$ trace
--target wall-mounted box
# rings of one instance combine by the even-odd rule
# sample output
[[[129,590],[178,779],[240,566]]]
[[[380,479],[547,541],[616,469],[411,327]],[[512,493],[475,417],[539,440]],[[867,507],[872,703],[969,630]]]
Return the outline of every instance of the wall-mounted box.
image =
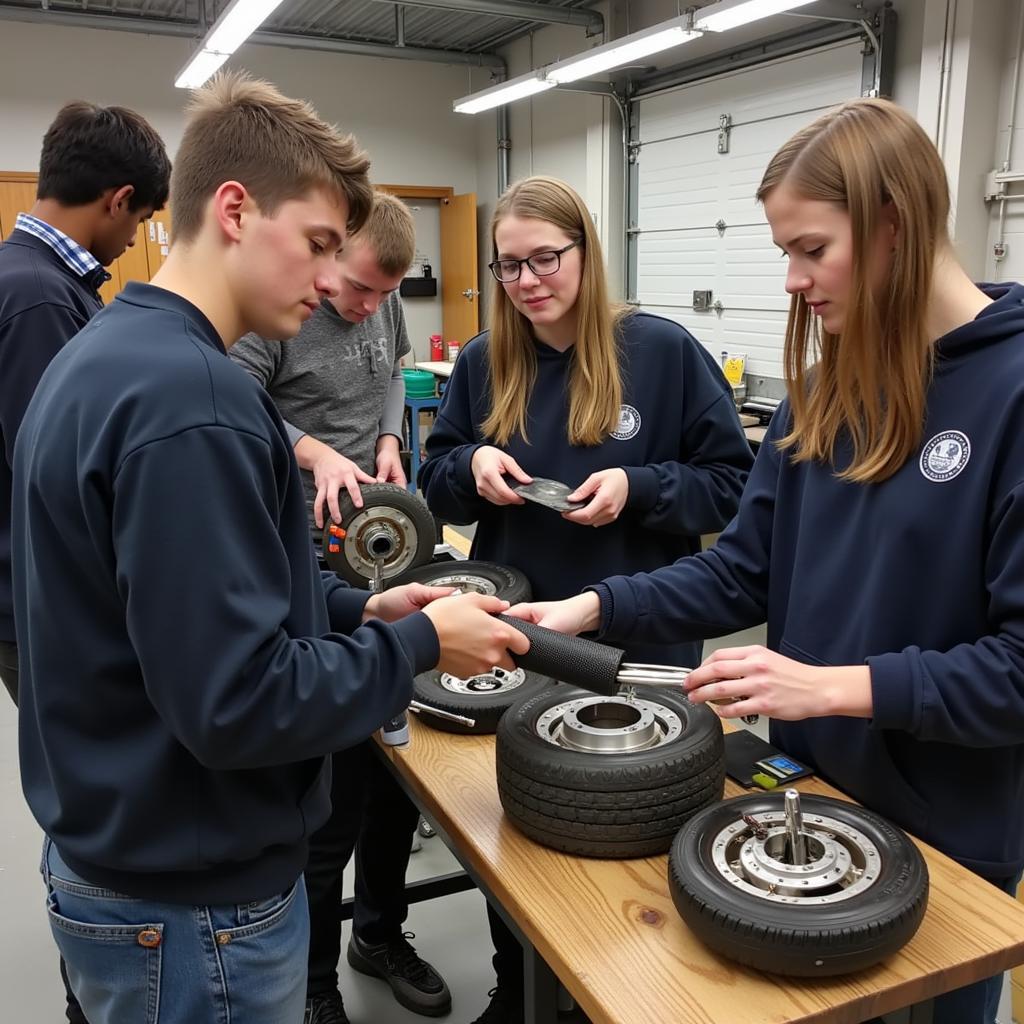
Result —
[[[402,297],[433,297],[437,295],[437,279],[433,277],[404,277],[401,282],[399,291]]]

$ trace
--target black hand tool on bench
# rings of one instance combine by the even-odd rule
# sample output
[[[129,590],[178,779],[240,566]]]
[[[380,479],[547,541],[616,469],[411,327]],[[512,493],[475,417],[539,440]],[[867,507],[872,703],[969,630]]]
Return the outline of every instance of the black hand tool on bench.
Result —
[[[604,696],[616,695],[623,687],[642,685],[680,688],[691,669],[684,667],[623,662],[625,651],[578,636],[567,635],[506,615],[496,617],[523,633],[530,641],[530,650],[525,654],[511,654],[518,667],[554,678]],[[758,715],[742,716],[748,724],[756,722]]]

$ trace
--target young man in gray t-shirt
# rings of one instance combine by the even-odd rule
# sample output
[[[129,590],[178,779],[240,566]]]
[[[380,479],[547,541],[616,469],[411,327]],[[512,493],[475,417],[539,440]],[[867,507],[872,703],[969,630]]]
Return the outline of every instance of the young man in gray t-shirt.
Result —
[[[397,198],[377,192],[374,210],[364,228],[349,240],[342,255],[341,293],[324,301],[295,338],[283,345],[248,334],[230,350],[230,356],[263,383],[285,420],[303,476],[313,532],[318,537],[327,513],[339,523],[338,492],[344,487],[361,508],[359,484],[378,480],[406,484],[399,453],[405,392],[399,360],[411,350],[397,289],[414,256],[415,236],[411,213]],[[342,871],[355,849],[357,869],[352,935],[347,960],[357,971],[387,980],[403,1007],[432,1017],[449,1012],[451,1000],[447,985],[401,934],[406,915],[405,876],[418,811],[376,757],[370,741],[333,755],[332,817],[312,838],[305,877],[310,909],[310,943],[305,1024],[347,1024],[336,973],[341,941]]]

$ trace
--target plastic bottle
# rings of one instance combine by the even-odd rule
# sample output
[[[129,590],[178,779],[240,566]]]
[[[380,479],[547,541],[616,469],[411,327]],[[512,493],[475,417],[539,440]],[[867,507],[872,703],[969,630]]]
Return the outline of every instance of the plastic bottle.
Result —
[[[403,747],[409,745],[410,735],[407,714],[403,712],[388,721],[381,727],[381,741],[388,746]]]
[[[432,334],[430,337],[430,357],[431,361],[444,361],[444,346],[441,334]]]
[[[448,361],[454,363],[458,357],[460,345],[458,341],[450,340],[447,344],[447,349]]]

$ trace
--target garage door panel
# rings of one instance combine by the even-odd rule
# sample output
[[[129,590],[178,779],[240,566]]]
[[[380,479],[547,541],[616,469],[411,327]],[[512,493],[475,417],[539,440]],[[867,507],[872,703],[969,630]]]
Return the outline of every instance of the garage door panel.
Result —
[[[785,332],[786,313],[724,317],[719,318],[716,314],[689,312],[671,306],[643,305],[644,310],[665,317],[683,326],[702,344],[715,359],[719,360],[723,351],[746,354],[747,373],[778,377],[782,374],[781,357],[775,340]]]
[[[773,241],[763,211],[754,198],[768,161],[780,145],[824,109],[859,94],[861,62],[859,43],[846,43],[640,100],[640,137],[636,255],[636,298],[642,307],[684,324],[717,358],[724,349],[747,354],[747,372],[782,377],[782,347],[790,300],[784,291],[786,263]],[[718,116],[729,112],[733,120],[727,153],[718,153]],[[720,311],[697,312],[692,309],[694,291],[710,290]]]
[[[849,42],[790,58],[762,67],[720,76],[711,81],[693,83],[643,100],[639,137],[642,143],[695,132],[713,131],[717,134],[719,114],[729,113],[735,123],[786,114],[809,107],[818,108],[831,106],[858,94],[860,81],[860,43]],[[856,92],[850,93],[850,68],[855,70]],[[752,76],[756,76],[756,88],[749,88]],[[807,88],[806,81],[814,81],[813,91]]]

